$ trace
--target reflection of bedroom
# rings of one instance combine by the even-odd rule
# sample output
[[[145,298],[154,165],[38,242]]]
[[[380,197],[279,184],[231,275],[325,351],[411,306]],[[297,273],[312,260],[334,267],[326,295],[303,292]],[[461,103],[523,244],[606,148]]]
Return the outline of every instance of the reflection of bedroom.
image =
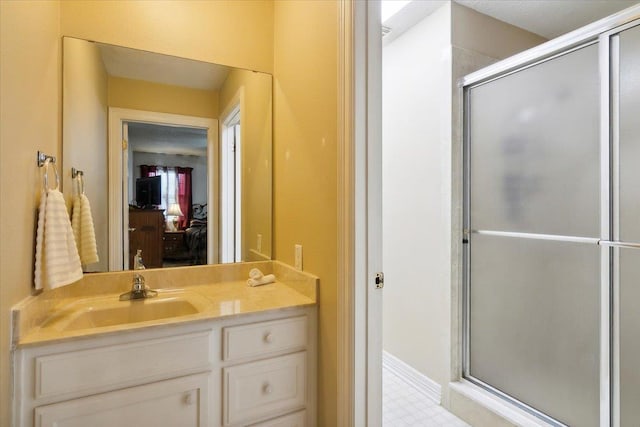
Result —
[[[130,228],[141,227],[151,230],[151,222],[163,221],[164,225],[154,227],[157,235],[147,236],[146,241],[130,241],[130,254],[152,242],[162,242],[162,256],[151,248],[143,249],[143,257],[147,267],[165,267],[187,265],[206,264],[207,258],[207,145],[206,130],[191,128],[138,123],[128,123],[128,188],[130,211]],[[141,194],[148,190],[151,194],[157,190],[147,185],[160,187],[160,196]],[[155,183],[146,185],[145,180]]]

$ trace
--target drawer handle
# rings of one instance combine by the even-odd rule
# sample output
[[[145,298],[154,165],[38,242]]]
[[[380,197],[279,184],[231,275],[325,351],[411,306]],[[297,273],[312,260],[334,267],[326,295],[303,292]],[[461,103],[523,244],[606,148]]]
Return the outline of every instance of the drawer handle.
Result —
[[[273,390],[271,385],[268,382],[264,384],[263,387],[262,392],[263,390],[263,394],[271,394]]]
[[[192,393],[190,392],[188,393],[186,393],[184,397],[184,403],[187,405],[191,405],[193,404],[193,400]]]
[[[263,337],[265,343],[272,343],[273,341],[273,335],[269,332],[264,335],[264,339]]]

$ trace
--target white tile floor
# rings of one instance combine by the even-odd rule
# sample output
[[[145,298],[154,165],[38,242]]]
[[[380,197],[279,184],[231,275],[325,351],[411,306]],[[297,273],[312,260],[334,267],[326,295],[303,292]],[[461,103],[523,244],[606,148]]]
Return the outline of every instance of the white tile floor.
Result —
[[[405,382],[398,376],[387,369],[383,369],[383,427],[470,427],[470,426],[446,410],[431,398]]]

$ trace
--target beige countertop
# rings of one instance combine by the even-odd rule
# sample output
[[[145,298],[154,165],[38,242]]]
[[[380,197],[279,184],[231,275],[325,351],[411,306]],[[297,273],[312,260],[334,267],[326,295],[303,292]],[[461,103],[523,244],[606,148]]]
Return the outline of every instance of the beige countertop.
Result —
[[[137,301],[119,301],[119,295],[128,290],[131,272],[105,273],[87,276],[86,283],[78,283],[75,289],[56,290],[30,297],[16,306],[13,311],[13,346],[18,347],[71,340],[173,325],[207,321],[240,315],[316,305],[316,291],[318,279],[314,276],[296,270],[275,260],[256,263],[245,263],[226,266],[209,266],[180,268],[168,270],[146,270],[144,274],[150,288],[159,290],[158,297]],[[126,309],[130,305],[149,304],[184,297],[193,307],[197,307],[197,312],[172,317],[95,327],[67,327],[79,313],[108,308]],[[277,279],[275,283],[254,287],[247,286],[248,270],[258,266],[265,274],[274,273]],[[181,275],[187,279],[182,282],[171,275]],[[158,286],[152,286],[155,280]]]

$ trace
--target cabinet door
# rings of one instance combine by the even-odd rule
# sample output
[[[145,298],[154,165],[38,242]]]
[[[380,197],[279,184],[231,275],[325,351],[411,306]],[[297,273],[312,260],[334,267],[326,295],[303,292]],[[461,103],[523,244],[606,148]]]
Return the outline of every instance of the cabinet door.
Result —
[[[224,368],[223,373],[223,401],[224,425],[235,425],[244,424],[265,417],[276,415],[304,407],[307,398],[306,393],[307,388],[306,379],[306,351],[265,360]]]
[[[118,426],[145,427],[208,426],[208,374],[199,374],[101,394],[36,408],[35,413],[35,426],[40,427],[107,427]]]
[[[133,266],[133,258],[137,249],[141,249],[144,262],[146,267],[151,268],[155,268],[162,267],[164,224],[163,210],[139,210],[139,211],[129,211],[129,227],[134,230],[129,233],[130,262],[130,266]]]

